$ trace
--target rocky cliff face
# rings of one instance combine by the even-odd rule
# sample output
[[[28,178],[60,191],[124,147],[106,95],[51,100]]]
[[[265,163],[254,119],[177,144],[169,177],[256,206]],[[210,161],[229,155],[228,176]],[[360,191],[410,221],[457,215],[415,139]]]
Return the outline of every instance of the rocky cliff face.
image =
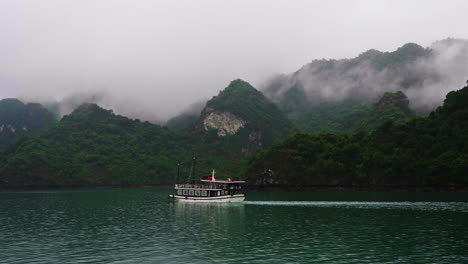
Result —
[[[193,130],[199,133],[205,133],[211,130],[215,130],[218,137],[232,136],[237,135],[241,137],[243,142],[266,141],[256,143],[268,145],[281,138],[286,136],[292,131],[294,126],[286,116],[279,110],[277,106],[247,82],[240,80],[234,80],[222,91],[219,94],[208,101],[199,118],[195,124]]]
[[[207,115],[203,121],[204,130],[208,131],[210,129],[217,129],[217,135],[220,136],[232,135],[236,134],[239,129],[244,127],[246,123],[244,120],[229,112],[212,112]]]

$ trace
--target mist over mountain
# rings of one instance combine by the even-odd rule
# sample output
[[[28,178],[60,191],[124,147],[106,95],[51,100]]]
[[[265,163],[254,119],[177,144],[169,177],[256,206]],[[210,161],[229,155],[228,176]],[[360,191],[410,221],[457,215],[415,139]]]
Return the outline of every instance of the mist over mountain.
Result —
[[[278,75],[263,82],[259,89],[289,114],[302,111],[301,105],[312,105],[349,100],[376,100],[387,91],[403,91],[411,101],[410,107],[419,111],[428,112],[441,103],[446,93],[453,87],[461,86],[468,72],[468,41],[463,39],[448,39],[434,42],[430,47],[424,48],[418,44],[410,43],[404,45],[392,52],[383,52],[373,49],[366,51],[352,59],[327,59],[315,60],[305,65],[294,73]],[[183,128],[196,119],[207,99],[200,99],[215,93],[216,88],[210,88],[211,93],[207,94],[204,87],[196,97],[182,91],[167,107],[167,102],[161,104],[161,98],[168,94],[160,87],[154,87],[149,94],[138,94],[142,87],[135,88],[135,93],[128,89],[123,92],[109,84],[100,88],[74,89],[74,85],[65,89],[61,99],[56,99],[50,94],[25,93],[19,98],[26,102],[39,102],[59,116],[69,114],[82,103],[95,103],[107,109],[112,109],[115,113],[160,124],[168,122],[169,127]],[[297,109],[284,109],[292,106]],[[300,102],[290,96],[299,98]],[[129,88],[135,84],[129,84]]]
[[[210,97],[231,80],[240,78],[259,88],[273,73],[292,73],[311,60],[323,58],[341,59],[354,57],[370,48],[385,52],[392,51],[406,43],[413,42],[425,47],[434,41],[448,37],[468,38],[464,24],[468,2],[457,0],[450,4],[440,0],[430,1],[419,0],[409,1],[397,0],[376,2],[365,0],[298,1],[292,4],[288,1],[233,1],[228,3],[213,0],[187,1],[163,1],[141,0],[136,4],[129,1],[112,0],[67,2],[60,0],[31,1],[27,0],[0,0],[0,29],[2,33],[0,51],[0,98],[20,98],[23,102],[60,103],[55,109],[62,115],[69,113],[79,104],[90,101],[123,115],[153,122],[164,122],[175,116],[193,103]],[[323,96],[339,95],[339,90],[331,89]],[[413,96],[404,91],[416,105]]]
[[[21,100],[27,102],[39,102],[56,116],[60,118],[71,113],[82,104],[88,103],[97,104],[107,109],[112,109],[117,114],[124,115],[131,118],[143,120],[158,124],[162,123],[165,119],[164,114],[151,110],[152,108],[150,104],[146,104],[130,97],[128,98],[120,98],[109,91],[97,90],[98,91],[76,92],[66,96],[63,99],[59,100],[49,97],[40,98],[34,96],[24,95],[20,97]]]
[[[315,104],[352,99],[374,99],[389,91],[403,91],[410,100],[412,108],[422,111],[430,111],[436,106],[441,104],[445,95],[450,91],[451,87],[458,87],[463,84],[468,74],[468,40],[450,38],[433,43],[430,47],[425,48],[413,43],[406,44],[392,52],[381,52],[377,50],[369,50],[352,59],[343,59],[339,60],[331,59],[314,60],[292,74],[278,75],[268,81],[261,89],[269,97],[281,105],[286,100],[290,100],[288,92],[294,89],[305,95],[305,102]]]
[[[175,131],[181,131],[190,127],[199,117],[207,102],[207,100],[202,100],[191,105],[176,116],[168,120],[165,125],[169,128]]]

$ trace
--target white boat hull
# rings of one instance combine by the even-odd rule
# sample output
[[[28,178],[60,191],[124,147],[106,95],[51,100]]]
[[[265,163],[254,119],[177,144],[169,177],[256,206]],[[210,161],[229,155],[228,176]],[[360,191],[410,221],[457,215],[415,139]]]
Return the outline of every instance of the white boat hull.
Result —
[[[236,194],[234,195],[229,195],[213,197],[199,197],[187,196],[173,195],[169,195],[169,197],[181,202],[210,202],[208,203],[221,202],[223,203],[228,202],[240,202],[244,201],[246,195],[242,194]]]

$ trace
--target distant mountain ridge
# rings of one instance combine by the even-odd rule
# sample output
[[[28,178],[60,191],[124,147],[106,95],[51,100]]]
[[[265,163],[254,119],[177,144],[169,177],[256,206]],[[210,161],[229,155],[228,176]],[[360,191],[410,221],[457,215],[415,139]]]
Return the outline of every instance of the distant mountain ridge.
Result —
[[[357,127],[369,113],[370,107],[374,103],[387,92],[393,92],[402,91],[411,101],[410,107],[417,112],[428,113],[441,103],[445,94],[449,92],[448,87],[456,87],[464,82],[465,76],[468,71],[468,40],[456,39],[446,39],[435,43],[429,48],[425,48],[413,43],[406,44],[392,52],[382,52],[375,50],[369,50],[352,59],[330,60],[315,60],[305,65],[297,71],[291,74],[279,75],[273,78],[261,89],[267,97],[274,101],[288,116],[300,124],[301,128],[308,132],[352,132],[352,127]],[[316,113],[320,113],[327,118],[320,118]],[[348,116],[348,112],[353,112],[353,116]]]
[[[315,60],[305,65],[292,74],[279,75],[273,78],[261,89],[268,97],[281,104],[285,93],[292,88],[303,90],[309,102],[318,102],[342,100],[356,98],[374,98],[386,92],[400,90],[405,92],[411,89],[421,89],[430,82],[436,82],[449,77],[443,75],[439,68],[430,66],[440,63],[435,59],[443,56],[447,63],[455,63],[462,73],[468,66],[468,54],[468,40],[458,39],[445,39],[434,43],[430,48],[424,48],[414,43],[408,43],[392,52],[382,52],[372,49],[364,52],[355,58],[338,60],[332,59]],[[463,84],[465,78],[460,74],[458,82]]]
[[[53,126],[56,121],[53,115],[45,108],[41,105],[36,103],[29,103],[25,104],[17,99],[4,99],[0,101],[0,148],[5,147],[14,143],[21,138],[27,136],[35,136]]]
[[[407,70],[415,60],[427,57],[431,54],[431,51],[413,43],[407,43],[393,52],[382,52],[375,50],[369,50],[352,59],[331,60],[315,60],[305,65],[297,71],[288,75],[280,75],[274,78],[262,89],[268,97],[272,98],[281,104],[282,100],[288,99],[283,97],[285,93],[291,89],[301,90],[306,95],[305,99],[314,103],[349,99],[356,98],[372,98],[378,95],[379,91],[391,91],[397,88],[404,88],[413,85],[420,85],[422,80],[418,78],[411,78],[416,76],[408,75]]]

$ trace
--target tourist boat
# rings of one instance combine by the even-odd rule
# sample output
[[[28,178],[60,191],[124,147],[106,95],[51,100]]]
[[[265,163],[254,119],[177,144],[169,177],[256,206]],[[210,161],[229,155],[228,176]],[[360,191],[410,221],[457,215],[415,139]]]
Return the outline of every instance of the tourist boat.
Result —
[[[190,183],[184,184],[175,184],[175,193],[168,196],[178,201],[191,202],[242,202],[245,198],[245,193],[243,189],[245,182],[234,178],[230,178],[223,180],[215,178],[215,171],[213,168],[212,175],[202,177],[199,184]]]

